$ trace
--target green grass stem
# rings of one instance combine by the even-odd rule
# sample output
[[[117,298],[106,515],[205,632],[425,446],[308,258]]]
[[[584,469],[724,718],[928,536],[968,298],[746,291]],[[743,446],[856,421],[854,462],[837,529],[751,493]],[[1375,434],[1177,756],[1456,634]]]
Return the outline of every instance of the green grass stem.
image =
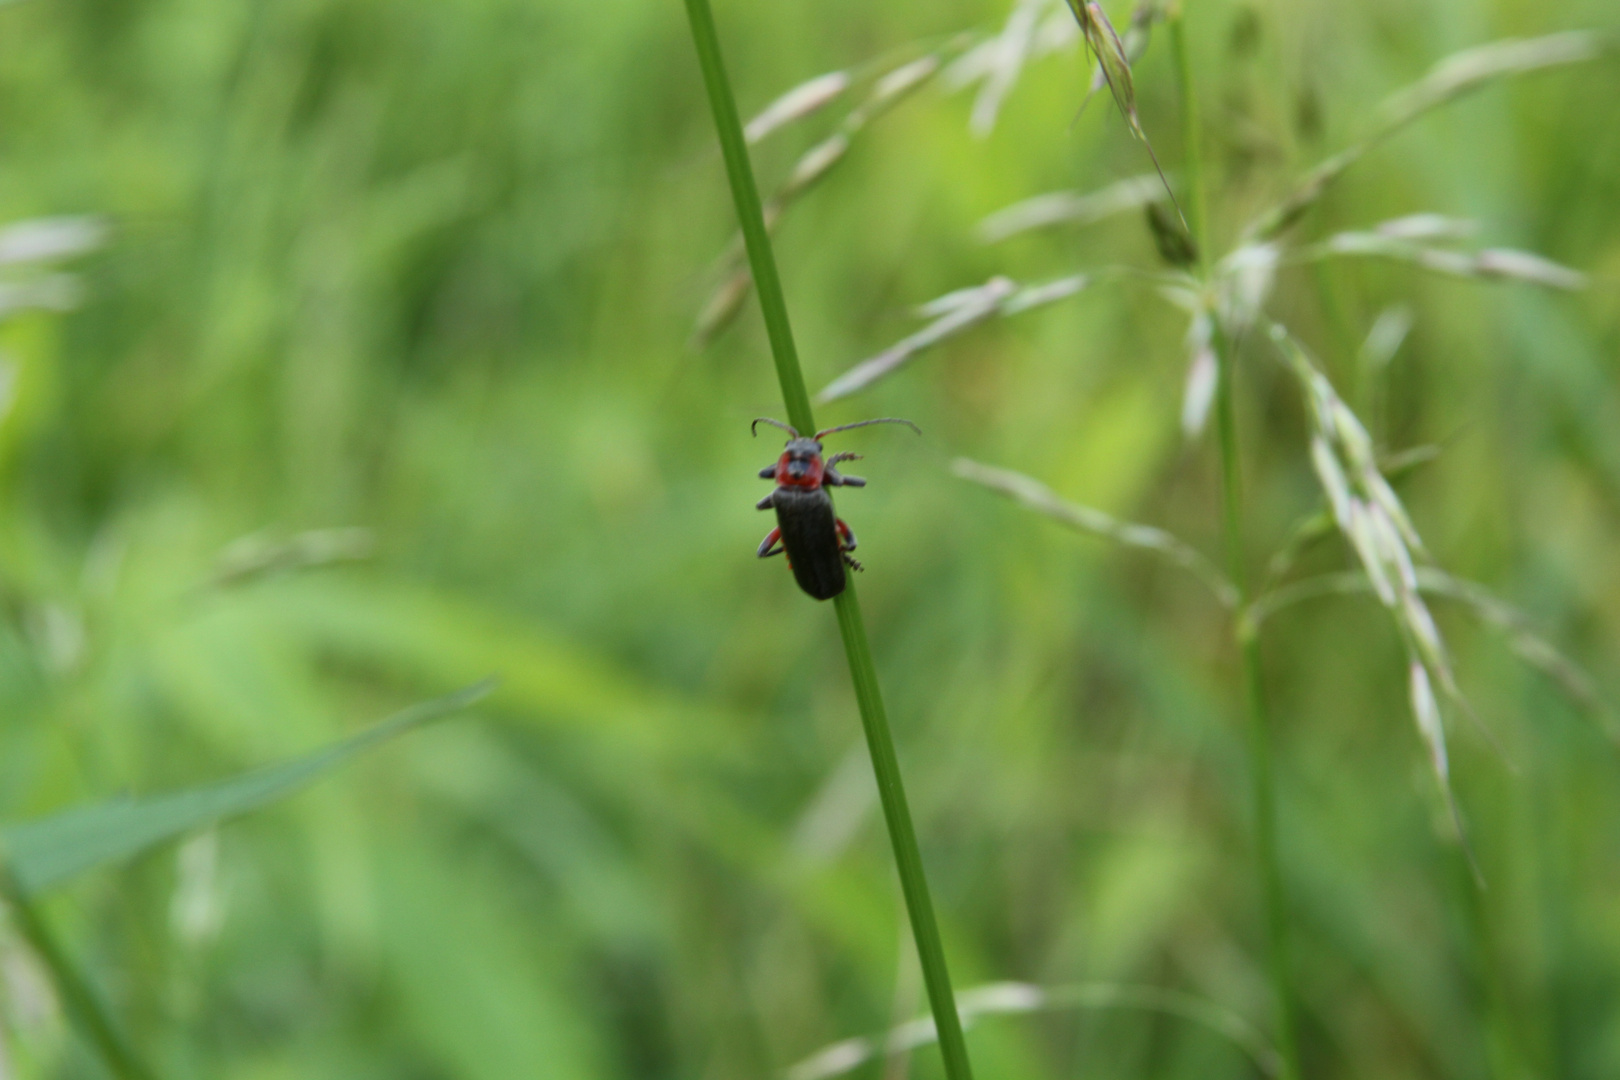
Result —
[[[155,1074],[147,1068],[119,1031],[99,995],[75,966],[53,934],[33,901],[16,878],[0,851],[0,899],[4,900],[14,926],[46,968],[53,986],[71,1021],[93,1048],[111,1074],[121,1080],[155,1080]]]
[[[713,16],[707,0],[687,0],[686,5],[708,97],[713,111],[725,165],[782,392],[789,423],[807,435],[817,430],[799,362],[784,296],[740,120],[724,66]]]
[[[1255,859],[1265,910],[1268,938],[1268,966],[1275,1002],[1275,1041],[1281,1061],[1281,1080],[1298,1080],[1301,1075],[1295,1031],[1295,1008],[1290,973],[1288,924],[1285,893],[1276,845],[1276,817],[1271,726],[1265,693],[1258,629],[1247,616],[1249,589],[1242,529],[1241,484],[1233,386],[1233,355],[1217,318],[1211,342],[1217,360],[1216,417],[1222,492],[1222,529],[1229,578],[1238,595],[1233,632],[1241,655],[1246,706],[1255,835]],[[1171,21],[1170,32],[1180,91],[1184,142],[1184,171],[1188,181],[1201,269],[1206,284],[1210,281],[1209,221],[1202,167],[1198,113],[1184,31],[1184,14]]]
[[[853,581],[834,603],[921,966],[948,1080],[971,1080],[971,1067],[912,820]],[[708,0],[685,0],[691,27],[718,133],[727,172],[790,423],[805,434],[817,430],[794,344],[789,317],[740,121],[722,59],[716,28]]]

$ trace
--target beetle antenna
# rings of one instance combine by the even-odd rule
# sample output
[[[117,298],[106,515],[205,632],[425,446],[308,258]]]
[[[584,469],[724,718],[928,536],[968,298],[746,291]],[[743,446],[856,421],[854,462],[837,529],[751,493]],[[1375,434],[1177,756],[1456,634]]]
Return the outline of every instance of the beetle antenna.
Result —
[[[904,424],[921,436],[921,430],[911,421],[904,419],[891,417],[870,419],[825,429],[816,433],[814,437],[818,443],[825,436],[833,433],[875,424],[890,423]]]
[[[791,426],[780,421],[766,417],[755,418],[751,425],[751,431],[757,438],[757,424],[763,422],[787,431],[792,437],[796,439],[800,437],[798,431]]]

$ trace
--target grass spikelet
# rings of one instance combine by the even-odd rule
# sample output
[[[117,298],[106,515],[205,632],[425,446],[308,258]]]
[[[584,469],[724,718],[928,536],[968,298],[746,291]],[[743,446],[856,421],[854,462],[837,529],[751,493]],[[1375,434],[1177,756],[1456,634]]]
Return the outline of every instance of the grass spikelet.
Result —
[[[1354,231],[1337,233],[1318,244],[1301,249],[1295,258],[1306,261],[1338,257],[1376,257],[1409,263],[1429,271],[1450,276],[1493,281],[1513,281],[1576,292],[1588,286],[1586,275],[1533,253],[1507,248],[1487,248],[1473,254],[1425,245],[1417,239],[1459,240],[1461,223],[1425,214],[1418,218],[1401,219],[1377,227],[1372,231]],[[1443,230],[1424,233],[1422,229]]]
[[[1235,336],[1240,335],[1258,318],[1275,282],[1276,272],[1282,253],[1276,245],[1262,243],[1241,246],[1224,257],[1216,267],[1218,298],[1218,312],[1222,326]]]
[[[1507,280],[1540,285],[1568,291],[1578,291],[1587,287],[1588,281],[1586,275],[1531,252],[1502,248],[1481,250],[1475,258],[1473,269],[1475,275],[1489,279]]]
[[[951,465],[956,475],[1007,496],[1028,508],[1079,531],[1164,557],[1198,577],[1225,607],[1235,607],[1238,595],[1232,584],[1207,558],[1186,542],[1157,527],[1121,522],[1104,512],[1065,500],[1043,484],[1021,473],[989,466],[964,458],[958,458]]]
[[[918,89],[940,71],[942,61],[939,53],[923,56],[885,74],[878,79],[870,96],[853,112],[845,123],[845,131],[850,134],[863,127]]]
[[[1611,707],[1602,699],[1590,674],[1539,633],[1530,617],[1481,586],[1458,578],[1430,565],[1415,567],[1416,586],[1423,594],[1459,603],[1481,621],[1507,636],[1509,647],[1527,664],[1544,674],[1577,705],[1595,715],[1607,738],[1620,745],[1620,729]],[[1376,590],[1365,570],[1317,575],[1266,591],[1250,606],[1249,619],[1257,625],[1279,611],[1298,603],[1327,596],[1359,594]],[[1326,514],[1307,518],[1295,535],[1312,539],[1328,534],[1334,525]],[[1280,577],[1292,560],[1272,569],[1271,578]],[[1279,553],[1279,562],[1299,541],[1295,539]]]
[[[371,558],[377,548],[374,533],[367,528],[349,527],[309,530],[283,540],[262,534],[253,534],[233,542],[221,552],[209,584],[214,587],[228,587],[276,574]]]
[[[848,155],[853,139],[873,122],[939,73],[945,47],[889,70],[875,80],[865,98],[846,115],[835,131],[804,152],[793,165],[786,180],[762,206],[763,220],[768,232],[773,233],[790,207],[828,176]],[[738,315],[754,283],[740,236],[733,239],[721,260],[722,279],[705,301],[693,326],[692,345],[701,349],[726,329]],[[779,127],[816,112],[838,98],[851,83],[851,77],[841,71],[815,78],[777,99],[750,123],[750,130],[759,125],[760,134],[745,139],[754,143]]]
[[[1004,55],[1001,34],[993,34],[964,49],[941,73],[942,82],[948,90],[954,92],[977,86],[983,91],[983,85],[995,74]],[[1045,13],[1033,32],[1024,63],[1071,49],[1080,37],[1079,29],[1066,10],[1055,0],[1049,0],[1040,6]]]
[[[1059,191],[1032,197],[1009,206],[986,217],[978,226],[979,238],[986,243],[996,243],[1023,232],[1065,224],[1088,225],[1122,212],[1137,210],[1164,197],[1164,190],[1154,174],[1120,180],[1097,191],[1086,193]]]
[[[1124,45],[1099,4],[1082,0],[1067,0],[1089,49],[1098,64],[1098,71],[1108,88],[1133,135],[1142,143],[1184,227],[1191,234],[1185,217],[1139,118],[1130,61]]]
[[[709,296],[700,311],[692,332],[691,343],[694,348],[703,348],[724,330],[737,317],[751,290],[753,283],[752,274],[745,266],[732,271]]]
[[[1414,659],[1409,662],[1409,698],[1418,728],[1428,749],[1433,770],[1440,779],[1442,786],[1449,787],[1449,767],[1446,744],[1440,712],[1426,668],[1420,661]]]
[[[1150,42],[1153,26],[1167,18],[1173,5],[1169,0],[1138,0],[1132,11],[1130,24],[1123,36],[1123,51],[1129,63],[1136,64],[1146,52]]]
[[[1200,261],[1200,252],[1184,222],[1172,219],[1159,202],[1149,202],[1144,209],[1149,231],[1161,260],[1170,266],[1182,269],[1191,268]]]
[[[935,321],[881,352],[855,365],[824,388],[817,397],[818,402],[828,402],[852,395],[895,371],[920,353],[995,317],[1011,316],[1076,295],[1091,284],[1096,275],[1078,274],[1020,288],[1012,279],[997,275],[980,286],[956,290],[919,307],[918,313]]]
[[[1439,242],[1464,240],[1478,232],[1478,223],[1469,219],[1452,218],[1438,213],[1425,212],[1386,221],[1376,226],[1375,231],[1383,236],[1398,240]]]
[[[847,90],[852,80],[849,73],[841,70],[819,75],[789,90],[768,105],[745,125],[745,139],[751,145],[756,145],[769,135],[828,106]]]
[[[1359,350],[1359,360],[1363,371],[1377,372],[1387,367],[1406,340],[1414,326],[1414,317],[1410,308],[1404,305],[1395,305],[1379,313]]]
[[[1191,321],[1185,338],[1190,359],[1184,388],[1181,424],[1185,436],[1193,438],[1201,434],[1206,426],[1216,389],[1218,375],[1216,358],[1213,348],[1213,317],[1207,312],[1198,312]]]
[[[1092,280],[1090,275],[1076,274],[1020,289],[999,305],[999,315],[1011,316],[1076,295],[1088,287]]]
[[[1310,449],[1313,466],[1327,496],[1335,520],[1345,529],[1349,529],[1352,515],[1352,504],[1348,480],[1327,442],[1321,435],[1312,436]]]
[[[1005,98],[1016,83],[1034,44],[1038,21],[1048,5],[1048,0],[1018,0],[1001,33],[987,43],[986,70],[970,116],[970,131],[976,136],[982,138],[991,134]]]
[[[1524,74],[1552,67],[1593,60],[1616,47],[1616,37],[1588,31],[1569,31],[1532,39],[1507,39],[1460,51],[1439,61],[1424,78],[1387,99],[1381,108],[1384,128],[1395,130],[1430,110],[1452,101],[1496,79]]]
[[[790,201],[821,179],[844,158],[849,149],[849,136],[842,131],[830,136],[814,146],[803,155],[795,165],[786,183],[775,201],[781,206]]]
[[[97,218],[84,216],[63,216],[31,219],[10,224],[0,230],[0,265],[9,266],[27,263],[52,262],[85,254],[98,248],[106,241],[108,230],[105,224]]]
[[[1375,462],[1366,430],[1295,340],[1281,327],[1273,324],[1269,334],[1305,391],[1313,422],[1311,458],[1340,530],[1353,549],[1375,594],[1392,616],[1410,655],[1412,706],[1440,788],[1456,824],[1459,839],[1478,875],[1449,778],[1444,738],[1431,683],[1437,680],[1448,697],[1478,724],[1455,679],[1445,643],[1420,592],[1421,584],[1415,558],[1427,555],[1406,510]],[[1250,619],[1261,617],[1252,610]]]
[[[961,290],[950,295],[956,299],[948,310],[932,323],[880,353],[858,364],[824,388],[818,396],[818,401],[825,403],[853,394],[897,369],[917,354],[990,318],[998,312],[1001,303],[1017,291],[1016,283],[998,275],[974,290]]]
[[[62,216],[31,219],[11,224],[0,230],[0,268],[7,269],[7,280],[0,280],[0,321],[25,311],[66,311],[75,308],[82,299],[83,290],[78,275],[50,269],[54,264],[89,253],[105,243],[108,229],[99,219],[87,216]]]
[[[1427,669],[1423,663],[1415,658],[1409,662],[1409,699],[1419,732],[1427,749],[1432,770],[1437,777],[1451,817],[1457,840],[1463,851],[1478,885],[1484,888],[1484,878],[1467,836],[1460,810],[1450,785],[1448,753],[1441,712]]]

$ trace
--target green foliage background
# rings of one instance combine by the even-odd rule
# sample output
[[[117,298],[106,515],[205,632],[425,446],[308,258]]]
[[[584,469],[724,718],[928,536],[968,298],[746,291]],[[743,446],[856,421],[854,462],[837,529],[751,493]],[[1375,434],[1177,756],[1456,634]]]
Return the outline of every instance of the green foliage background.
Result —
[[[71,314],[21,314],[0,325],[10,395],[0,432],[0,817],[15,821],[112,794],[179,788],[319,746],[398,705],[503,674],[481,715],[413,735],[283,808],[74,884],[47,911],[165,1076],[243,1080],[767,1077],[835,1039],[880,1029],[922,1007],[833,618],[751,554],[767,523],[752,507],[775,442],[747,438],[747,420],[780,410],[756,312],[703,352],[685,344],[733,218],[680,4],[623,0],[31,0],[0,8],[0,220],[93,212],[113,228],[105,248],[75,264],[85,296]],[[822,417],[911,416],[928,434],[852,433],[872,486],[842,499],[870,569],[860,583],[957,984],[1114,982],[1179,988],[1268,1023],[1235,663],[1221,612],[1183,574],[1059,529],[949,474],[956,453],[1030,473],[1069,497],[1218,548],[1213,449],[1179,433],[1185,318],[1129,283],[973,332]],[[1374,603],[1334,598],[1280,614],[1265,632],[1307,1070],[1312,1077],[1611,1077],[1620,1063],[1620,774],[1614,733],[1461,613],[1440,612],[1464,686],[1507,761],[1465,722],[1453,726],[1455,782],[1489,888],[1475,891],[1455,848],[1406,705],[1400,641]],[[1372,261],[1284,271],[1272,304],[1356,401],[1358,342],[1385,305],[1411,304],[1417,329],[1392,367],[1376,422],[1389,447],[1445,446],[1404,492],[1441,565],[1512,600],[1620,701],[1620,367],[1620,65],[1611,58],[1496,87],[1426,119],[1360,164],[1299,229],[1310,236],[1430,209],[1480,219],[1485,242],[1535,250],[1593,276],[1576,296],[1448,279]],[[1086,72],[1068,52],[1031,65],[987,140],[967,134],[968,97],[929,90],[883,119],[778,232],[778,253],[812,387],[911,330],[908,306],[1000,272],[1031,281],[1106,262],[1155,263],[1138,217],[984,247],[972,228],[989,211],[1053,188],[1094,189],[1146,166],[1119,120],[1096,104],[1070,128]],[[1303,170],[1363,132],[1374,104],[1454,50],[1497,38],[1619,23],[1611,0],[1372,3],[1186,1],[1218,238],[1228,239]],[[745,112],[814,74],[1005,17],[1003,2],[720,3],[716,10]],[[983,1077],[1247,1077],[1250,1061],[1197,1024],[1125,1009],[982,1021],[969,1040]],[[1268,551],[1317,500],[1297,393],[1278,368],[1246,356],[1238,389],[1252,543]],[[0,937],[4,1075],[94,1077],[14,937]],[[247,534],[269,544],[333,526],[372,529],[370,558],[219,578],[221,551]],[[1144,123],[1170,170],[1179,162],[1173,71],[1158,39],[1136,71]],[[828,124],[817,119],[775,137],[755,157],[769,188]],[[1350,565],[1336,542],[1311,556],[1319,570]]]

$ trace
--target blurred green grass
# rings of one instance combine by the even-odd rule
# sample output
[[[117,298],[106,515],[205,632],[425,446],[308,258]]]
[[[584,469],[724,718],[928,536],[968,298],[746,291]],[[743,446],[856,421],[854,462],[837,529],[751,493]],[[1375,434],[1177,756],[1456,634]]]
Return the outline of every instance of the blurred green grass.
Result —
[[[680,6],[611,2],[27,0],[0,11],[0,220],[93,212],[114,230],[104,250],[76,263],[85,299],[72,314],[20,314],[0,327],[13,395],[0,427],[0,805],[9,821],[124,790],[162,791],[322,745],[350,721],[502,671],[486,720],[427,730],[280,810],[222,831],[211,875],[165,852],[75,885],[50,911],[168,1077],[734,1077],[771,1075],[829,1042],[910,1016],[898,899],[867,774],[832,617],[750,554],[767,525],[752,506],[774,444],[745,433],[777,400],[757,314],[699,353],[684,344],[733,223]],[[928,438],[851,435],[872,485],[841,503],[862,538],[864,599],[957,981],[1121,981],[1185,989],[1261,1023],[1268,1017],[1232,653],[1196,581],[1056,528],[950,476],[958,452],[1030,473],[1070,497],[1217,548],[1213,455],[1178,433],[1184,322],[1134,286],[1110,286],[962,337],[826,417],[912,416]],[[1453,771],[1491,889],[1477,896],[1456,867],[1405,701],[1399,642],[1373,604],[1333,599],[1280,614],[1266,634],[1308,1073],[1314,1077],[1611,1076],[1620,1065],[1620,793],[1614,744],[1492,633],[1442,609],[1464,686],[1518,770],[1459,725]],[[1384,305],[1410,303],[1417,327],[1389,373],[1387,442],[1446,446],[1405,492],[1441,564],[1522,606],[1617,699],[1619,502],[1620,67],[1611,59],[1499,86],[1428,118],[1362,163],[1301,227],[1310,236],[1427,209],[1480,218],[1485,241],[1533,249],[1595,276],[1583,295],[1445,280],[1371,261],[1283,274],[1273,304],[1352,393],[1355,346]],[[1104,261],[1152,265],[1152,242],[1134,217],[984,248],[972,228],[987,213],[1044,190],[1097,187],[1143,170],[1139,148],[1096,104],[1070,129],[1084,73],[1066,53],[1029,67],[989,139],[967,134],[968,96],[927,91],[880,122],[778,232],[778,251],[812,387],[911,330],[908,306],[999,272],[1033,281]],[[1617,23],[1603,0],[1340,4],[1189,3],[1218,237],[1229,237],[1303,169],[1353,139],[1373,105],[1453,50],[1500,37]],[[745,112],[805,78],[928,36],[1000,23],[1004,3],[752,5],[720,0],[717,11]],[[983,1076],[1248,1076],[1247,1058],[1200,1027],[1114,1010],[983,1021],[968,1037]],[[1253,542],[1269,549],[1314,499],[1297,396],[1275,369],[1249,364],[1239,387]],[[21,1076],[95,1076],[3,935],[5,1055]],[[340,525],[372,530],[374,557],[208,587],[228,543]],[[1144,123],[1174,170],[1177,122],[1168,52],[1156,41],[1137,71]],[[768,186],[822,130],[813,121],[759,148]],[[217,931],[174,916],[186,889],[219,907]]]

